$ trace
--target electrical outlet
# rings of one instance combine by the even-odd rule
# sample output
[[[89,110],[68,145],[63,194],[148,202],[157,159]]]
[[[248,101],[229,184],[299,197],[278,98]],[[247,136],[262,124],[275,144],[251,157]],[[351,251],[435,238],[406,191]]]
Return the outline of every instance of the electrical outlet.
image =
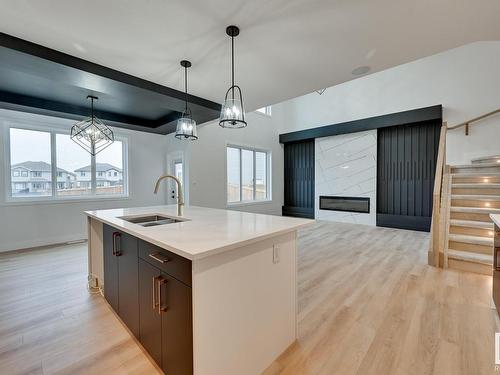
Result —
[[[280,262],[279,253],[279,246],[275,244],[273,246],[273,263],[276,264]]]

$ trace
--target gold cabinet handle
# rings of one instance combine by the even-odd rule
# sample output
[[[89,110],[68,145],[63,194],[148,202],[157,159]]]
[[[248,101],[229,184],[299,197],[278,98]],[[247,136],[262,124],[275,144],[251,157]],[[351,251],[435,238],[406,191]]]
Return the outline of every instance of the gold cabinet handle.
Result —
[[[167,307],[162,307],[161,294],[161,285],[166,284],[167,284],[167,280],[160,276],[159,276],[157,280],[158,302],[158,313],[160,316],[162,312],[166,312],[167,311]]]
[[[113,232],[112,236],[113,240],[113,244],[111,245],[113,246],[112,251],[112,255],[116,256],[120,256],[121,254],[121,233],[119,232]],[[119,241],[116,240],[118,239]]]
[[[159,252],[155,252],[157,253],[152,253],[148,255],[151,258],[163,264],[168,262],[171,260],[166,257],[166,256]]]
[[[157,277],[153,277],[152,280],[153,285],[152,286],[152,309],[155,310],[157,305],[156,300],[156,283]]]

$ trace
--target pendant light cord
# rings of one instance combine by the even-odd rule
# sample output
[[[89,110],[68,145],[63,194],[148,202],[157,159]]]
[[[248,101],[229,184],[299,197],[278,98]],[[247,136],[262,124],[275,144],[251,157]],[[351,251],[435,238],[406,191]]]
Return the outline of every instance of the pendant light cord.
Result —
[[[232,61],[231,59],[232,69],[232,98],[234,102],[234,35],[231,35],[231,53]]]
[[[187,66],[183,67],[185,68],[185,112],[187,116],[188,107],[188,103],[187,105],[188,99],[187,83],[188,85],[187,76]]]

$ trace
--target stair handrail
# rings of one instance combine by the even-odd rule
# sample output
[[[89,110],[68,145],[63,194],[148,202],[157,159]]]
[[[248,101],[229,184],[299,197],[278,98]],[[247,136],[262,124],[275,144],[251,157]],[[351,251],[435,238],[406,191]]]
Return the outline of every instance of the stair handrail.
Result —
[[[429,263],[439,268],[440,239],[441,227],[440,220],[443,183],[443,174],[446,162],[446,134],[448,129],[446,121],[444,122],[441,128],[439,141],[434,184],[433,193],[433,207],[431,223],[431,234],[429,252]]]
[[[448,130],[451,130],[459,128],[465,126],[466,128],[466,135],[468,135],[468,129],[469,125],[476,122],[486,118],[494,115],[500,113],[500,107],[499,109],[486,113],[482,115],[469,120],[453,126],[448,127]]]

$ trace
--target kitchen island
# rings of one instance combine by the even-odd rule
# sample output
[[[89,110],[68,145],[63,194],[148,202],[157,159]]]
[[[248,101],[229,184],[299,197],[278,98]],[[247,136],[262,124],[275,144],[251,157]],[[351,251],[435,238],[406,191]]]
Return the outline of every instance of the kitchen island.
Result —
[[[166,374],[181,375],[185,374],[210,375],[259,374],[297,339],[297,263],[296,230],[312,222],[311,220],[187,206],[182,217],[177,216],[176,205],[150,207],[87,211],[89,243],[89,279],[91,283],[102,288],[106,299],[122,321]]]

